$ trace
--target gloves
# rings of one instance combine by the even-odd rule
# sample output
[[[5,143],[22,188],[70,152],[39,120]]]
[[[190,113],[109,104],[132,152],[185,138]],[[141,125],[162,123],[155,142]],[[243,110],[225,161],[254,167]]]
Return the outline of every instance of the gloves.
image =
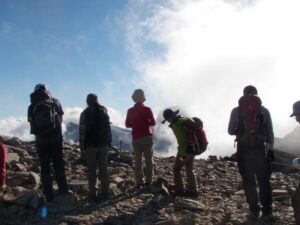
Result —
[[[270,162],[274,162],[275,158],[274,151],[269,149],[268,150],[267,157],[268,155],[268,158],[272,161]]]
[[[81,156],[85,161],[86,157],[86,153],[85,149],[87,149],[83,146],[80,146]]]

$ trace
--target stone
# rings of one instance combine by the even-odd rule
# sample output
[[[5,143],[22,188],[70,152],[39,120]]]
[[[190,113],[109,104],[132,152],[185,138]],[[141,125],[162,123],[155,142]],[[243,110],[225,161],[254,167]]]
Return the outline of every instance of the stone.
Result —
[[[169,197],[170,193],[168,187],[168,181],[165,179],[161,177],[158,177],[156,181],[152,184],[151,191],[153,193],[160,193],[164,195],[168,195]]]
[[[190,199],[184,198],[176,198],[174,205],[174,208],[177,209],[185,209],[189,210],[204,211],[206,208],[206,206],[198,201]]]
[[[69,186],[75,186],[73,187],[82,186],[88,186],[88,181],[86,180],[73,180],[67,184],[69,184]]]
[[[93,216],[87,215],[80,215],[76,216],[66,215],[68,216],[63,216],[61,220],[66,222],[77,223],[83,223],[85,224],[93,220],[94,218]]]
[[[78,206],[78,201],[77,197],[73,194],[72,193],[68,193],[66,194],[60,195],[56,197],[55,198],[55,199],[48,203],[47,202],[48,210],[49,212],[56,213],[69,212],[73,211],[77,209],[79,205]]]
[[[244,195],[244,190],[239,190],[234,193],[236,195]]]
[[[217,224],[224,225],[245,224],[247,215],[249,211],[242,185],[242,180],[236,162],[219,159],[213,156],[208,159],[195,159],[194,169],[199,186],[199,197],[195,198],[172,196],[175,190],[173,169],[175,160],[174,156],[169,157],[153,156],[154,168],[153,183],[150,191],[145,189],[139,190],[135,189],[135,173],[132,166],[133,162],[133,155],[126,151],[126,158],[117,152],[110,152],[112,162],[108,168],[111,181],[110,188],[112,197],[109,201],[88,202],[87,167],[76,144],[64,144],[64,155],[66,162],[66,173],[71,194],[63,196],[59,195],[51,202],[47,204],[48,212],[46,223],[63,225],[72,224],[98,224],[127,225],[131,224],[186,225],[192,224],[211,225]],[[40,174],[39,161],[34,142],[21,142],[21,146],[10,148],[10,153],[15,154],[20,158],[7,164],[7,185],[5,194],[0,202],[0,224],[10,224],[15,225],[24,224],[24,220],[28,224],[43,224],[41,220],[35,221],[35,213],[40,219],[40,211],[31,207],[36,207],[37,203],[33,203],[29,200],[36,199],[28,194],[34,189],[38,196],[43,196],[39,174]],[[274,213],[278,219],[274,225],[289,224],[294,224],[293,211],[290,202],[290,196],[294,193],[300,176],[296,174],[289,174],[280,171],[274,172],[272,178]],[[187,188],[185,167],[182,174],[185,187]],[[57,184],[54,180],[53,185],[55,192],[57,189]],[[101,194],[101,181],[98,190]],[[16,200],[21,202],[13,202]]]
[[[173,221],[175,220],[166,220],[159,222],[154,225],[175,225],[177,224]]]
[[[30,207],[34,209],[35,209],[39,206],[40,200],[39,202],[39,197],[37,191],[34,189],[30,191],[23,194],[14,200],[13,203],[16,204],[26,207]]]
[[[125,182],[123,181],[125,180],[120,177],[116,177],[111,181],[113,182],[117,184],[117,185],[123,182]]]
[[[289,195],[288,191],[286,190],[274,189],[272,192],[272,196],[276,196]]]
[[[17,162],[19,162],[20,157],[19,156],[17,153],[9,153],[7,158],[7,162],[8,164],[14,161]]]

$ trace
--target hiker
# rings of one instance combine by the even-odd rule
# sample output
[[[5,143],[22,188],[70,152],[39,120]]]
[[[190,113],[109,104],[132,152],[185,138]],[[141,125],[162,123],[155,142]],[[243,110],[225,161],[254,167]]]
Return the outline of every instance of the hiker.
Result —
[[[132,98],[135,104],[132,108],[128,109],[125,124],[126,128],[132,128],[132,143],[134,152],[135,160],[136,187],[139,189],[145,187],[146,189],[150,189],[152,184],[153,168],[153,150],[152,148],[153,144],[152,131],[151,126],[155,126],[155,121],[151,109],[143,104],[146,101],[144,93],[142,89],[136,89],[133,94]],[[146,167],[145,176],[145,184],[143,180],[142,157],[143,153],[145,160]]]
[[[163,114],[164,119],[161,123],[170,122],[169,126],[172,130],[177,140],[178,146],[178,151],[175,160],[174,171],[175,193],[176,196],[183,196],[198,197],[198,192],[197,183],[194,171],[194,163],[195,155],[187,153],[188,148],[188,138],[187,131],[186,127],[190,127],[195,130],[199,129],[192,120],[186,117],[179,116],[179,110],[174,111],[170,109],[164,109]],[[188,185],[185,191],[181,171],[183,166],[185,166],[187,175],[187,181]]]
[[[300,225],[300,182],[293,197],[292,198],[292,205],[294,209],[294,213],[296,225]],[[293,104],[293,113],[289,116],[291,117],[295,117],[296,121],[300,124],[300,101],[298,101]],[[300,169],[300,161],[298,156],[297,158],[293,160],[293,164],[296,168]]]
[[[47,201],[50,201],[54,199],[54,194],[52,185],[51,166],[51,161],[55,173],[55,177],[58,187],[58,195],[69,193],[65,173],[65,163],[63,157],[63,140],[61,123],[62,125],[62,117],[64,113],[60,103],[58,99],[52,97],[44,84],[37,84],[34,89],[34,92],[30,96],[31,103],[28,109],[28,120],[31,129],[30,133],[35,135],[37,152],[39,157],[41,172],[41,178],[43,189],[43,191]]]
[[[273,149],[274,137],[271,116],[267,108],[261,105],[261,101],[257,95],[257,90],[254,86],[250,85],[244,88],[243,95],[239,100],[239,106],[233,109],[231,113],[228,129],[228,133],[231,135],[236,135],[237,147],[237,159],[239,171],[241,175],[248,205],[250,209],[249,219],[256,220],[259,218],[260,210],[256,188],[255,176],[259,185],[259,195],[260,203],[262,206],[262,214],[261,218],[266,221],[274,219],[272,215],[272,190],[270,181],[271,175],[271,159],[273,156]]]
[[[97,95],[91,93],[88,94],[86,99],[87,107],[80,115],[79,128],[79,132],[80,146],[81,152],[86,161],[88,170],[88,187],[89,185],[88,199],[89,201],[102,200],[109,200],[111,196],[109,189],[110,181],[108,171],[108,159],[109,149],[112,141],[110,124],[109,117],[107,113],[107,109],[103,106],[99,104],[98,100]],[[97,167],[99,170],[99,179],[101,182],[101,187],[99,182],[99,188],[96,187],[97,181]]]
[[[6,185],[5,180],[6,182],[6,164],[7,156],[8,152],[5,146],[0,141],[0,200],[3,196],[5,191]]]

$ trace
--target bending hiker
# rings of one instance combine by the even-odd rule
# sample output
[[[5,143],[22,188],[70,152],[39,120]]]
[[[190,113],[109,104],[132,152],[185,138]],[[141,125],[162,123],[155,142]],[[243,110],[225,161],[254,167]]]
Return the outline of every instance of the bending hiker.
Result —
[[[195,124],[195,123],[188,118],[179,115],[179,110],[175,111],[170,109],[166,109],[163,113],[164,121],[163,119],[162,123],[169,122],[170,124],[169,126],[172,130],[177,140],[178,146],[178,151],[175,159],[174,172],[175,191],[175,195],[179,195],[180,196],[184,195],[193,197],[197,197],[198,195],[197,183],[194,171],[194,161],[195,155],[190,154],[186,151],[188,151],[188,138],[186,126],[190,127],[193,129],[199,129]],[[187,179],[188,185],[186,191],[184,187],[181,171],[183,166],[185,166],[187,175]]]
[[[97,96],[94,94],[88,94],[86,100],[87,104],[87,108],[81,113],[80,118],[79,126],[80,138],[80,148],[84,158],[86,159],[88,170],[88,183],[89,187],[88,200],[91,201],[99,199],[100,200],[107,200],[111,198],[109,187],[110,183],[108,171],[107,169],[108,165],[108,156],[112,138],[109,117],[107,113],[107,109],[103,106],[99,104]],[[99,179],[101,182],[101,187],[99,184],[99,190],[98,194],[96,185],[97,181],[97,167],[99,170]]]
[[[0,200],[3,196],[5,191],[6,185],[5,180],[6,182],[6,161],[8,152],[7,151],[6,147],[1,143],[0,144]]]
[[[39,84],[34,87],[34,92],[30,94],[31,103],[28,109],[28,121],[30,124],[31,130],[31,134],[34,134],[36,138],[36,145],[40,163],[42,184],[44,193],[47,201],[53,200],[54,194],[52,184],[51,170],[50,163],[52,162],[58,187],[58,194],[63,194],[68,193],[68,189],[65,174],[65,164],[63,158],[63,141],[61,124],[62,122],[63,111],[60,103],[57,99],[52,97],[44,84]]]
[[[262,219],[267,220],[273,220],[272,211],[272,192],[270,180],[271,174],[271,160],[269,156],[271,155],[273,149],[274,137],[271,117],[268,109],[261,105],[261,101],[257,95],[257,89],[253,86],[249,85],[244,88],[243,95],[239,100],[239,106],[233,109],[231,113],[228,129],[228,133],[231,135],[236,135],[237,147],[237,159],[239,170],[243,180],[243,185],[250,211],[249,218],[254,220],[258,219],[260,212],[260,208],[258,204],[258,195],[256,189],[256,176],[259,186],[259,197],[262,208]]]
[[[155,121],[151,109],[143,104],[145,100],[144,92],[140,89],[136,89],[133,94],[132,98],[135,104],[132,108],[128,109],[125,124],[127,128],[132,128],[132,143],[134,151],[135,159],[136,187],[140,189],[144,184],[146,186],[146,190],[150,188],[152,183],[153,169],[153,152],[152,148],[153,144],[152,131],[151,126],[155,126]],[[146,184],[143,183],[142,155],[144,154],[146,166]]]
[[[296,225],[300,225],[300,182],[293,197],[292,198],[292,205],[294,209],[294,213]],[[300,101],[298,101],[293,104],[293,112],[291,115],[291,117],[295,117],[296,120],[299,124],[300,122]],[[300,157],[299,157],[294,160],[293,161],[293,165],[299,169],[300,169],[300,161],[299,159]]]

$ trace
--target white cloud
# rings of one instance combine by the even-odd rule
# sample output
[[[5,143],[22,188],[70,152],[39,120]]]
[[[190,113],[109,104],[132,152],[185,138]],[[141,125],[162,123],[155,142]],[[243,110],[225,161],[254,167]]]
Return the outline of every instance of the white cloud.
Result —
[[[131,1],[129,8],[127,19],[128,48],[132,53],[136,67],[140,74],[141,83],[146,83],[156,103],[155,107],[162,109],[169,105],[179,105],[193,115],[201,117],[204,121],[211,147],[212,153],[224,155],[226,150],[231,148],[233,153],[233,138],[227,134],[227,127],[230,111],[235,106],[244,86],[251,84],[256,86],[265,106],[271,110],[276,136],[284,136],[297,124],[289,118],[292,103],[300,99],[299,90],[299,76],[300,70],[298,63],[300,48],[300,32],[298,28],[300,19],[300,2],[296,0],[282,1],[267,0],[253,1],[246,0],[242,1],[234,0],[229,1],[213,0],[196,1],[192,0],[170,0],[158,3],[142,1]],[[164,49],[163,53],[157,55],[157,48]],[[143,7],[148,10],[145,16]]]
[[[0,135],[3,135],[13,137],[17,137],[24,141],[30,141],[34,140],[34,136],[30,134],[30,127],[26,117],[9,117],[4,119],[0,120]],[[74,107],[72,108],[68,107],[64,109],[65,113],[63,119],[63,131],[67,130],[66,129],[66,124],[71,122],[74,123],[78,124],[79,122],[80,113],[84,110],[83,109],[79,107]],[[108,108],[108,113],[110,117],[110,120],[115,126],[124,127],[124,120],[125,116],[120,112],[114,109],[110,108]]]
[[[0,135],[3,135],[13,137],[17,137],[25,141],[29,141],[33,140],[34,137],[29,133],[30,128],[28,123],[25,117],[16,118],[14,117],[10,117],[5,119],[0,120]]]

